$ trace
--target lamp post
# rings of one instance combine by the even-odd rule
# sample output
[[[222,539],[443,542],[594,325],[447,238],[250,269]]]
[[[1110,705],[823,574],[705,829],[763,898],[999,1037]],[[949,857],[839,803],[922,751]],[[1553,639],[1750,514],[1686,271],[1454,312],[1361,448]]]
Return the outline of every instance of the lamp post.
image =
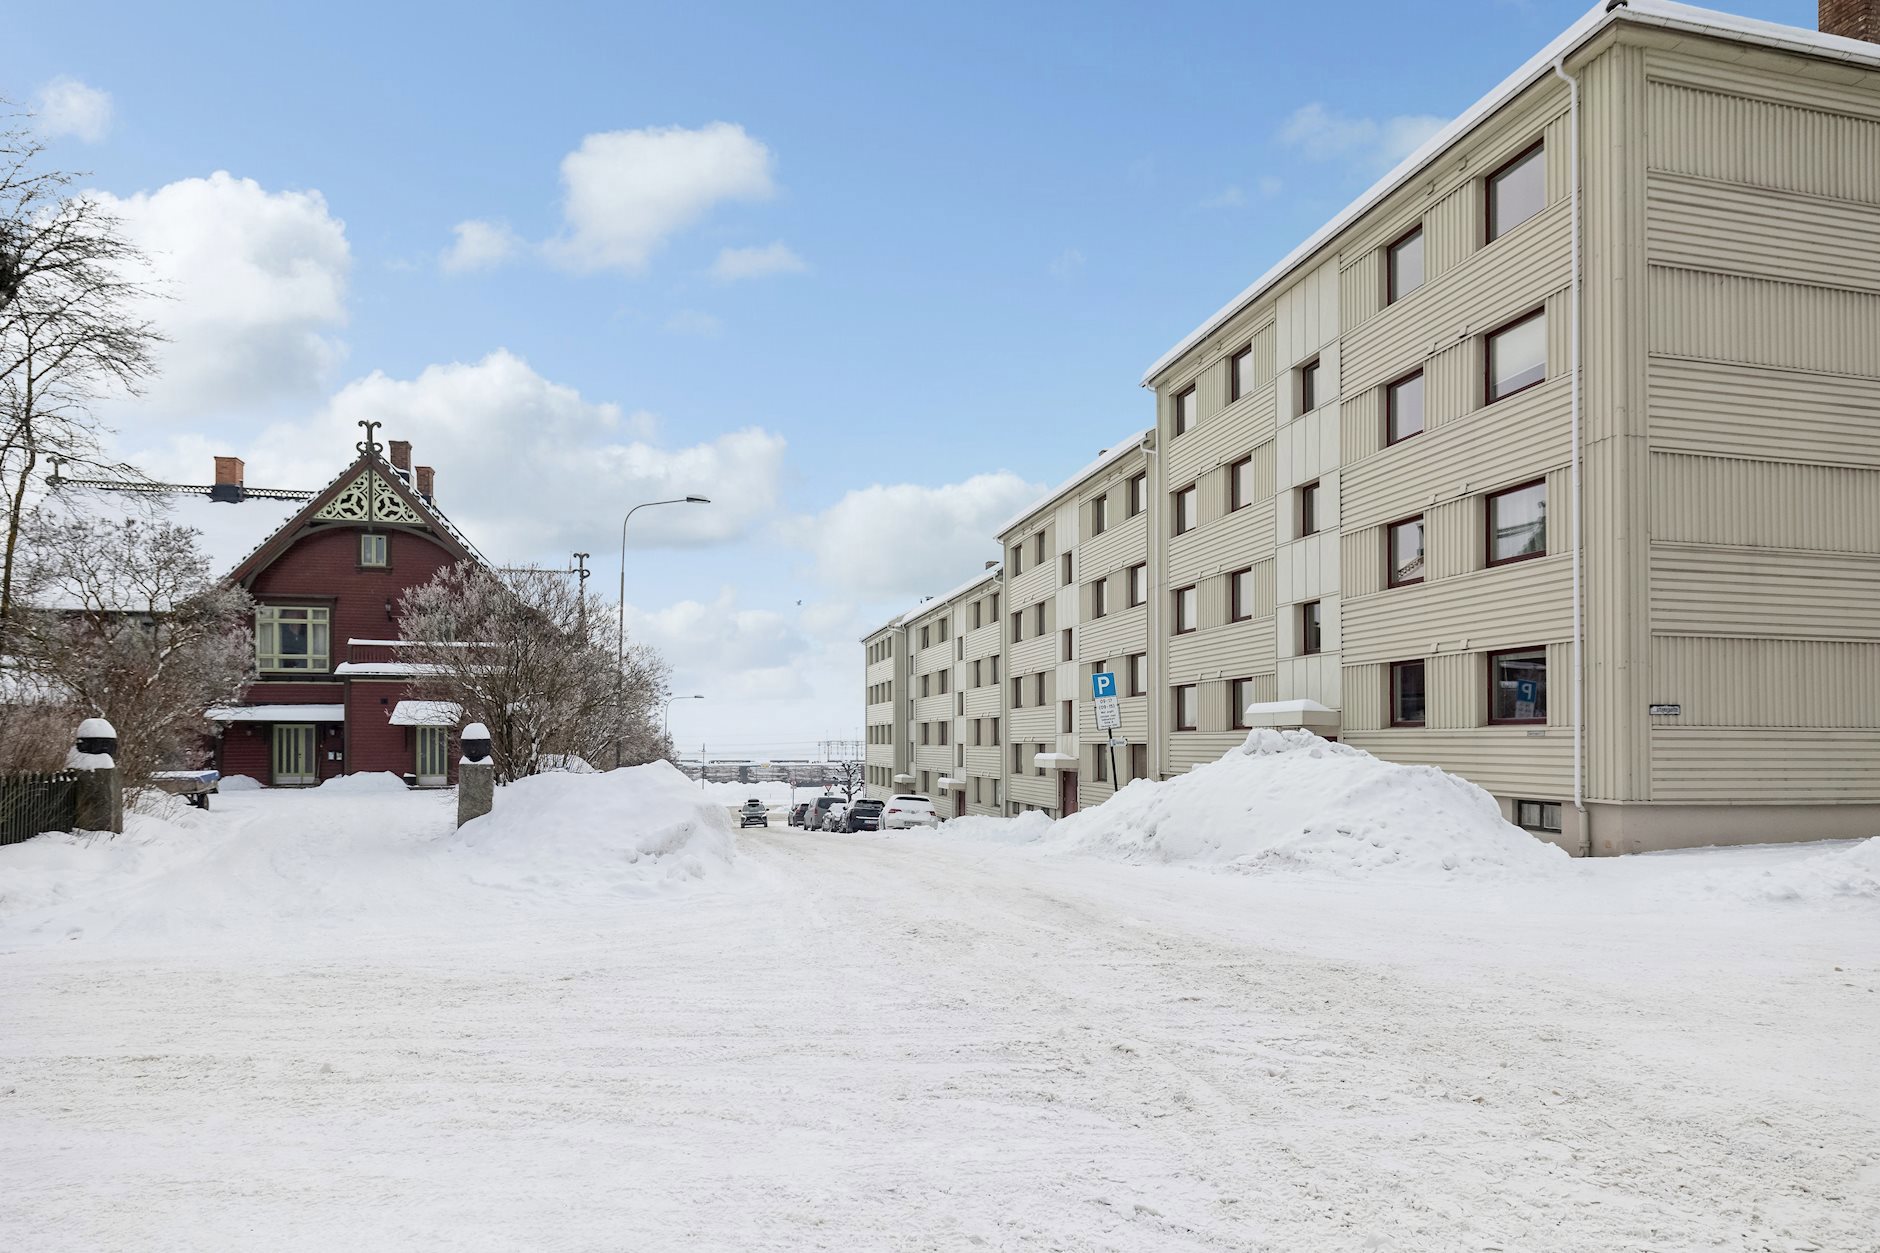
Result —
[[[689,495],[684,497],[642,503],[631,507],[623,518],[619,583],[616,695],[618,704],[624,679],[624,640],[625,576],[627,527],[633,514],[642,508],[674,504],[710,504],[709,498],[695,495]],[[622,765],[623,743],[617,738],[615,767]]]
[[[673,703],[682,700],[705,699],[699,694],[671,697],[665,703],[665,710],[663,724],[663,733],[669,739],[670,710]]]

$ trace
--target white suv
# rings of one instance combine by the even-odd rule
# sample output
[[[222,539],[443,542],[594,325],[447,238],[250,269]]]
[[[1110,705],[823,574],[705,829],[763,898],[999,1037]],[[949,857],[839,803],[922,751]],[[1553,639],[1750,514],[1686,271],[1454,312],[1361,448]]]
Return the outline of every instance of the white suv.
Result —
[[[913,794],[903,794],[889,797],[881,814],[881,829],[937,828],[939,820],[932,801],[929,797]]]

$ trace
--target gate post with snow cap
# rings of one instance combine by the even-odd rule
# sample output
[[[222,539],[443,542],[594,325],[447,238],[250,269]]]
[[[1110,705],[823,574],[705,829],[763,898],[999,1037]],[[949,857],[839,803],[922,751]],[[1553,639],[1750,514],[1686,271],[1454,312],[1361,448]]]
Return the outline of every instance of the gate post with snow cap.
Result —
[[[118,738],[114,727],[103,718],[89,718],[82,721],[76,732],[74,748],[68,753],[67,767],[77,773],[75,825],[78,830],[122,832],[124,828],[123,798],[119,771],[115,759],[118,749]]]
[[[460,735],[462,752],[459,769],[457,826],[461,826],[473,819],[488,814],[493,807],[494,779],[490,733],[485,725],[479,722],[465,727]]]

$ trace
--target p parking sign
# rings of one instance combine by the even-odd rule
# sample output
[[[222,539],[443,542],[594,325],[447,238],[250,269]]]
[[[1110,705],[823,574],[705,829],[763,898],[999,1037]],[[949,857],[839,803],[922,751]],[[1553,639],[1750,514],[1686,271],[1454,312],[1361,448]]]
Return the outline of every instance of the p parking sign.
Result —
[[[1116,677],[1114,672],[1094,672],[1092,676],[1092,699],[1099,699],[1117,696]]]

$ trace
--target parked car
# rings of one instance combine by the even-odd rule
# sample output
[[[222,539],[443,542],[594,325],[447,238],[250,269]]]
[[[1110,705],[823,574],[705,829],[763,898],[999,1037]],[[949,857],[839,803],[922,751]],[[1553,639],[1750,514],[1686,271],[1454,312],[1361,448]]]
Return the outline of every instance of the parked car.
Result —
[[[875,800],[859,799],[850,804],[838,829],[847,832],[871,831],[878,830],[884,806],[883,802]]]
[[[939,819],[932,801],[928,796],[914,794],[903,794],[890,797],[886,803],[879,828],[884,830],[907,829],[916,827],[935,828],[939,825]]]
[[[740,828],[756,825],[768,826],[768,807],[761,799],[751,798],[746,800],[740,810]]]
[[[848,803],[838,799],[835,803],[828,807],[824,814],[820,829],[827,832],[841,831],[843,821],[849,808]]]
[[[824,830],[828,811],[831,806],[845,803],[842,797],[831,794],[820,796],[810,802],[803,825],[809,830]]]
[[[811,806],[809,802],[795,804],[788,815],[787,824],[792,827],[802,827],[806,825],[806,815]]]

